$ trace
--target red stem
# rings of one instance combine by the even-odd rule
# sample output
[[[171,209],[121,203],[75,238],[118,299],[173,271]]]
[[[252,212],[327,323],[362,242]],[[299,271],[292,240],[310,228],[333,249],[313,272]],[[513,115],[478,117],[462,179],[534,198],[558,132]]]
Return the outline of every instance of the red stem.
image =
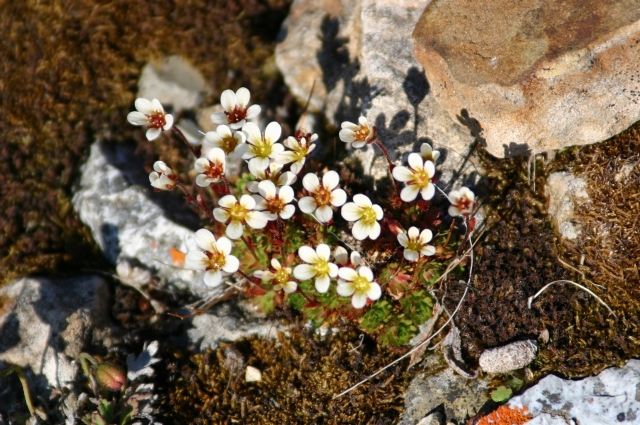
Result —
[[[199,149],[191,145],[188,141],[183,133],[176,125],[172,126],[172,129],[180,138],[186,145],[194,155],[198,159],[200,155]]]
[[[399,186],[397,182],[394,178],[392,172],[395,166],[388,152],[381,142],[377,138],[372,142],[377,146],[378,146],[386,158],[389,166],[389,172],[391,180],[393,181],[396,193],[397,196],[400,197],[400,191]]]

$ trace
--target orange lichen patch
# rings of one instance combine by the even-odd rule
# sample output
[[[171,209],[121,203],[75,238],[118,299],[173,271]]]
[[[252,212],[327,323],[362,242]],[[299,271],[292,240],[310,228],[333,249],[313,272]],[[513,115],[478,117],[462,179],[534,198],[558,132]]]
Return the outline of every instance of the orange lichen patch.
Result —
[[[507,405],[502,405],[496,410],[480,419],[475,425],[520,425],[528,423],[533,417],[528,411],[527,407],[517,408],[519,407],[512,408]]]
[[[173,247],[171,247],[169,251],[170,256],[171,255],[172,259],[172,263],[176,265],[181,266],[184,264],[186,254],[180,251]]]

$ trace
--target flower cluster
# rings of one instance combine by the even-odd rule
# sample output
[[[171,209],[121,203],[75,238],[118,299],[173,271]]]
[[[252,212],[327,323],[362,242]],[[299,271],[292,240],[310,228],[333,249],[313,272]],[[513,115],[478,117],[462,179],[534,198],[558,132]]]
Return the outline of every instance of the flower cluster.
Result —
[[[348,185],[341,187],[341,175],[336,171],[315,169],[317,161],[309,161],[309,156],[322,143],[316,134],[307,133],[301,129],[281,143],[282,127],[276,122],[270,122],[263,130],[252,120],[261,112],[258,105],[249,106],[250,94],[246,87],[235,91],[225,90],[221,97],[222,112],[211,114],[211,120],[218,125],[216,130],[205,133],[201,148],[190,150],[197,156],[194,163],[196,188],[217,188],[210,207],[199,197],[193,203],[212,218],[210,229],[199,229],[195,235],[196,248],[187,252],[184,267],[204,272],[204,284],[215,288],[227,280],[247,285],[245,293],[260,299],[259,305],[287,302],[306,311],[316,311],[320,305],[322,319],[338,314],[361,318],[363,328],[372,330],[389,329],[388,340],[403,343],[405,333],[426,320],[430,297],[419,282],[408,279],[430,274],[424,272],[442,258],[451,234],[444,238],[449,229],[435,229],[434,215],[424,213],[436,194],[436,165],[441,153],[424,143],[419,152],[409,153],[406,166],[394,164],[378,137],[377,130],[362,115],[357,123],[343,122],[339,134],[340,139],[357,149],[371,143],[381,149],[389,162],[389,172],[395,184],[396,198],[374,201],[364,193],[353,193]],[[173,117],[165,112],[157,100],[138,99],[135,103],[137,112],[130,112],[128,119],[132,124],[148,126],[147,138],[152,141],[164,130],[172,129]],[[449,192],[449,217],[469,219],[476,207],[475,194],[465,187]],[[179,183],[177,173],[161,161],[157,161],[149,177],[151,185],[158,190],[187,189]],[[227,160],[244,160],[249,172],[240,177],[227,175]],[[378,248],[387,250],[388,261],[377,263],[370,251]],[[355,249],[339,237],[349,231],[358,245]],[[402,191],[396,182],[405,183]]]

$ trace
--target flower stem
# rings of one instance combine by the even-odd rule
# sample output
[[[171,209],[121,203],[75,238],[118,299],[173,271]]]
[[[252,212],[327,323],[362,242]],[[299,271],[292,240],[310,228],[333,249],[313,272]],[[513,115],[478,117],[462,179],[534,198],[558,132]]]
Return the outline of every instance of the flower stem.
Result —
[[[21,384],[26,404],[30,413],[32,417],[36,414],[30,394],[27,381],[21,367],[16,365],[13,365],[6,369],[0,372],[0,377],[4,377],[14,372],[17,374]]]
[[[205,207],[204,202],[200,203],[196,202],[194,199],[184,186],[180,182],[176,182],[176,186],[180,188],[184,192],[185,196],[185,200],[195,206],[200,210],[205,213],[208,217],[215,221],[215,218],[213,214],[211,208]]]
[[[200,154],[199,150],[201,149],[195,147],[190,144],[183,133],[178,127],[174,125],[172,129],[180,138],[190,150],[194,155],[197,159],[200,155]]]
[[[281,239],[280,252],[283,263],[284,264],[286,260],[286,251],[285,247],[286,241],[286,237],[284,231],[284,223],[280,217],[278,217],[276,226],[279,233],[280,241]]]
[[[397,196],[400,197],[400,191],[399,186],[397,182],[394,178],[392,173],[395,166],[388,152],[384,146],[382,144],[379,139],[376,138],[373,142],[376,146],[378,146],[384,155],[388,163],[389,167],[389,171],[390,177],[394,184],[395,191]]]
[[[226,177],[227,176],[222,175],[222,181],[223,181],[226,193],[226,194],[230,194],[231,192],[230,185]]]
[[[262,264],[261,263],[254,248],[252,243],[248,240],[246,236],[243,235],[241,238],[248,249],[251,253],[258,264]]]

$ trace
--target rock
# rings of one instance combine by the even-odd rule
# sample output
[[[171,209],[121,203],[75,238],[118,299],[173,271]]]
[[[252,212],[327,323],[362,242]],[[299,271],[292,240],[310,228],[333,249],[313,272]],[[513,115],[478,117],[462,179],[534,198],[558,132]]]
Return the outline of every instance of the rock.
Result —
[[[200,105],[205,95],[212,91],[201,74],[184,58],[180,56],[171,56],[164,59],[148,63],[143,69],[139,80],[137,97],[150,99],[157,98],[163,106],[172,106],[174,111],[178,112],[184,109],[192,109]]]
[[[460,166],[463,180],[475,175],[479,167],[472,158],[466,162],[462,159],[469,151],[473,138],[470,133],[458,120],[449,116],[430,93],[430,87],[408,41],[412,30],[429,0],[415,0],[307,1],[297,0],[292,4],[289,15],[283,24],[282,39],[276,49],[276,61],[290,90],[302,101],[307,99],[314,81],[316,85],[311,102],[312,108],[324,113],[328,121],[338,126],[344,121],[356,122],[361,113],[377,126],[380,139],[397,162],[411,151],[419,151],[421,143],[427,141],[443,153],[439,173],[440,181],[449,181]],[[378,179],[388,175],[386,161],[378,149],[369,146],[353,152],[361,161],[366,173]]]
[[[107,285],[102,278],[94,276],[86,276],[70,279],[50,280],[43,278],[25,278],[17,280],[0,289],[0,363],[3,370],[7,364],[17,365],[23,368],[28,379],[31,390],[41,394],[50,387],[59,388],[74,379],[78,369],[75,361],[84,348],[84,344],[92,338],[93,329],[104,326],[108,319],[109,293]]]
[[[434,412],[426,416],[417,423],[417,425],[443,425],[444,423],[444,419],[443,415],[439,412]]]
[[[189,288],[196,293],[205,289],[201,274],[182,268],[180,263],[175,263],[171,254],[177,250],[184,253],[190,248],[195,249],[192,230],[175,222],[168,217],[167,211],[176,210],[174,202],[164,208],[159,203],[166,198],[167,194],[153,192],[148,182],[148,177],[142,173],[142,164],[137,164],[132,150],[123,146],[115,146],[97,142],[92,145],[88,161],[82,166],[79,187],[73,198],[73,203],[81,221],[89,227],[95,240],[102,249],[105,256],[114,265],[122,261],[134,260],[151,270],[159,278],[182,289]],[[184,210],[178,209],[177,219],[189,222],[195,229],[198,225],[198,219]]]
[[[247,310],[232,303],[223,303],[209,310],[204,314],[196,316],[192,319],[192,328],[188,329],[187,333],[190,343],[195,344],[197,351],[203,351],[207,348],[215,349],[219,346],[220,342],[230,342],[249,337],[254,335],[263,338],[275,338],[278,332],[286,329],[276,323],[261,320],[247,316]]]
[[[508,404],[513,407],[527,406],[527,411],[535,417],[528,424],[534,425],[551,424],[566,424],[570,418],[579,424],[588,424],[611,425],[623,423],[635,424],[640,422],[640,360],[631,360],[622,368],[610,368],[605,370],[598,375],[577,381],[565,380],[551,375],[544,378],[539,383],[525,391],[522,395],[512,398]]]
[[[256,368],[251,366],[247,366],[245,373],[245,382],[257,382],[262,380],[262,374],[260,370]]]
[[[640,119],[640,73],[637,65],[640,60],[640,0],[564,0],[552,3],[539,1],[528,2],[453,0],[434,0],[426,8],[413,33],[416,56],[423,65],[432,90],[439,103],[453,118],[464,110],[483,127],[482,137],[488,151],[498,157],[533,154],[566,146],[599,142],[619,133]]]
[[[399,425],[413,425],[438,408],[443,408],[446,419],[458,423],[462,423],[470,417],[475,415],[488,400],[488,382],[483,379],[469,380],[457,374],[450,368],[446,368],[444,371],[427,376],[423,373],[414,378],[405,392],[405,411]],[[427,370],[431,367],[443,367],[439,365],[433,365],[435,356],[431,356],[427,359],[427,363],[431,362],[432,366],[427,365]]]
[[[556,172],[549,175],[547,182],[546,192],[549,202],[548,210],[549,214],[554,220],[559,231],[567,240],[575,240],[581,233],[582,225],[574,220],[574,212],[576,204],[581,205],[588,201],[589,197],[586,191],[586,181],[582,178],[577,177],[569,172]]]
[[[483,371],[490,373],[504,373],[523,368],[534,360],[537,350],[537,342],[534,340],[527,340],[523,341],[517,341],[507,345],[486,350],[480,355],[479,364]]]

